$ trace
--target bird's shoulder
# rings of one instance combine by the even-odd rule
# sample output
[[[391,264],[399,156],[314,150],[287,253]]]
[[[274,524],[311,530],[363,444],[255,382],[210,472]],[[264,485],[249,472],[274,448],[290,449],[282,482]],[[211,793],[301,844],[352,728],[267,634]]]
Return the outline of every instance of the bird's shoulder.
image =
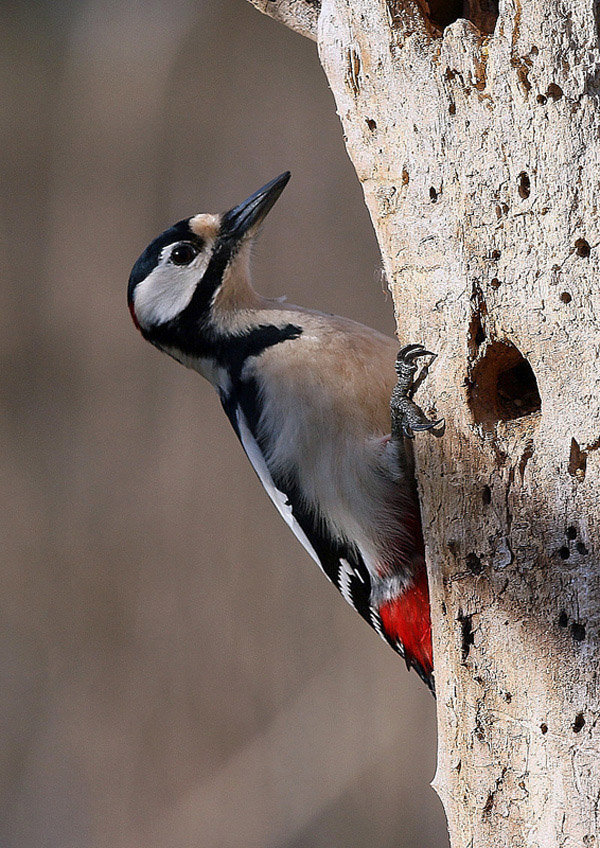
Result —
[[[338,412],[337,418],[346,422],[357,421],[369,432],[387,432],[389,428],[389,399],[396,380],[394,365],[398,342],[371,328],[350,319],[284,304],[275,308],[270,303],[261,309],[259,320],[262,326],[296,327],[298,331],[286,342],[264,348],[259,356],[248,359],[244,373],[256,379],[261,392],[277,396],[284,405],[300,399],[317,412],[324,407]]]

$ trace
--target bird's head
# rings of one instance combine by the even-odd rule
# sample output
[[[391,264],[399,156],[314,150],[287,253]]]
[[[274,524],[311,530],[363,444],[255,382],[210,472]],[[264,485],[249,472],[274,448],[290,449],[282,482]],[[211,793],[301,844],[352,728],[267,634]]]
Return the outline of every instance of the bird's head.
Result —
[[[183,339],[191,334],[197,337],[198,331],[209,322],[216,303],[220,299],[234,308],[244,307],[244,303],[235,304],[236,296],[242,299],[250,292],[248,263],[251,243],[264,219],[284,189],[291,173],[285,172],[265,185],[240,204],[222,214],[200,214],[178,222],[152,241],[134,264],[128,283],[128,304],[134,323],[145,338],[161,347],[181,347]]]

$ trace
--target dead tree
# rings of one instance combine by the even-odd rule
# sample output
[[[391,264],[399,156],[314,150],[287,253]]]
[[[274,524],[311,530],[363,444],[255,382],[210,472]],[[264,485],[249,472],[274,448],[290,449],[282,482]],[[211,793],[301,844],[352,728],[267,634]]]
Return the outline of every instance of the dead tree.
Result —
[[[541,848],[598,846],[600,786],[598,661],[600,517],[600,299],[597,293],[600,184],[600,64],[598,6],[593,0],[504,0],[497,9],[491,0],[251,0],[258,8],[318,42],[319,55],[335,97],[347,148],[363,187],[394,298],[400,340],[423,343],[440,355],[419,395],[429,413],[446,419],[445,438],[418,440],[417,467],[431,590],[438,703],[439,759],[434,785],[445,806],[453,848]]]

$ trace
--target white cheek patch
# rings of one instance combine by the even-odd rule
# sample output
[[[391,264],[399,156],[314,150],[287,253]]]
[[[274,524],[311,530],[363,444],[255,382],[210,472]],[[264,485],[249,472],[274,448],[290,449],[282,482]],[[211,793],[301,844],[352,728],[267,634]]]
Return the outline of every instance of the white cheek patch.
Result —
[[[157,266],[147,277],[136,286],[134,293],[134,307],[136,316],[141,326],[145,328],[162,324],[174,318],[188,306],[198,284],[206,272],[213,251],[213,243],[210,242],[191,264],[186,266],[175,266],[168,259],[172,245],[164,249]]]

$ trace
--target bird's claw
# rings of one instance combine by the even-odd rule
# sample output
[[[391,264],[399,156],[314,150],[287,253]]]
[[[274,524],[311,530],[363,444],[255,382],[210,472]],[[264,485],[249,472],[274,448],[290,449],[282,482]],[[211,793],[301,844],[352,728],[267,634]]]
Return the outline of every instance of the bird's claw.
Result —
[[[392,439],[413,438],[415,433],[439,428],[439,432],[443,431],[444,419],[434,420],[428,419],[419,406],[413,401],[412,396],[415,389],[414,376],[417,369],[416,360],[421,357],[428,356],[437,357],[434,353],[425,349],[423,345],[417,344],[410,344],[401,349],[396,358],[396,369],[398,380],[391,397]]]
[[[439,433],[441,434],[445,427],[445,419],[441,418],[433,421],[427,419],[427,423],[416,423],[410,424],[406,422],[403,426],[403,435],[411,440],[415,438],[415,432],[426,431],[439,428]]]
[[[410,344],[401,349],[397,355],[396,362],[396,368],[408,365],[413,365],[416,359],[425,356],[431,356],[435,358],[438,355],[425,349],[423,345],[417,344]]]

